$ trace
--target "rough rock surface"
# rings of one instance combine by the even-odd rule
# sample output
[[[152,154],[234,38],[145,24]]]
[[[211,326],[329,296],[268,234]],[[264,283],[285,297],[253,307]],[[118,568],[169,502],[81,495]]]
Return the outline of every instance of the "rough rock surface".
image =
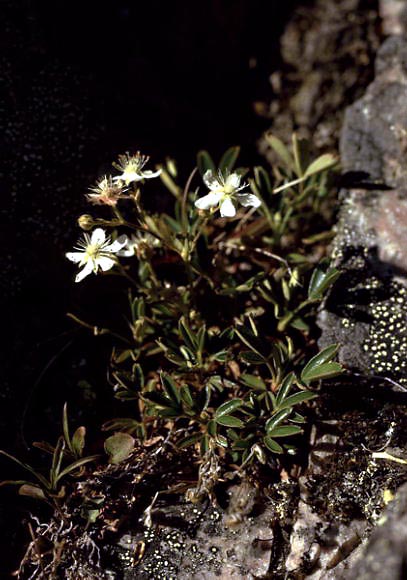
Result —
[[[367,547],[356,563],[343,578],[349,580],[356,578],[360,580],[370,580],[375,577],[381,580],[403,580],[406,576],[407,550],[407,483],[399,488],[394,500],[389,505],[371,536]]]
[[[347,110],[341,141],[341,155],[343,167],[353,185],[341,193],[343,201],[334,248],[334,262],[343,272],[320,317],[320,324],[323,330],[322,343],[340,342],[339,358],[344,364],[360,372],[368,372],[406,385],[407,379],[407,287],[407,231],[405,226],[407,218],[407,42],[401,37],[392,37],[385,42],[379,52],[376,64],[376,77],[364,96]]]
[[[379,0],[379,11],[382,22],[383,34],[391,36],[405,34],[407,29],[407,6],[404,0]]]
[[[334,248],[334,264],[343,271],[320,316],[320,325],[323,331],[321,343],[340,342],[339,358],[347,367],[371,378],[353,380],[353,395],[355,410],[355,436],[371,424],[356,418],[362,406],[376,404],[379,424],[387,424],[383,414],[387,410],[388,438],[374,449],[384,450],[396,457],[406,458],[406,440],[400,440],[402,424],[406,422],[405,393],[399,393],[400,400],[392,390],[405,391],[407,382],[406,354],[407,350],[407,230],[407,167],[405,162],[407,149],[407,41],[402,36],[389,38],[380,49],[376,63],[376,77],[364,96],[347,110],[341,140],[342,165],[352,185],[342,192],[342,206]],[[384,514],[380,517],[380,508],[364,514],[368,522],[367,533],[361,535],[359,545],[332,571],[327,570],[320,576],[316,570],[309,578],[402,580],[406,575],[407,491],[404,472],[392,479],[389,472],[379,484],[383,502],[393,498],[393,491],[398,490]],[[366,492],[366,505],[374,499],[375,491],[369,487],[368,479],[379,481],[380,474],[371,472],[378,460],[373,457],[358,474]],[[383,393],[370,391],[377,379]],[[352,490],[357,495],[357,480],[352,481]],[[345,491],[346,483],[344,479],[340,486],[341,492]],[[396,460],[385,461],[387,468]],[[362,443],[365,450],[373,447]],[[374,525],[374,529],[369,538],[369,529]],[[321,481],[320,492],[322,496],[324,488]],[[309,478],[313,478],[312,463]],[[360,396],[359,405],[355,399]]]
[[[272,530],[270,522],[276,519],[276,514],[269,503],[258,517],[250,517],[253,510],[249,509],[248,516],[232,523],[226,512],[212,507],[194,506],[183,501],[177,505],[157,510],[153,519],[154,527],[138,534],[126,535],[122,537],[119,547],[123,548],[123,564],[127,555],[135,552],[134,547],[142,541],[147,544],[147,554],[137,567],[128,560],[124,576],[124,580],[136,580],[190,578],[201,580],[230,579],[252,579],[266,576],[269,571],[279,528]],[[245,489],[243,500],[249,496]]]
[[[336,148],[343,120],[344,108],[362,95],[365,88],[373,78],[373,68],[374,56],[380,45],[380,29],[376,3],[369,0],[316,0],[306,4],[301,2],[288,24],[281,39],[281,49],[282,61],[281,68],[270,76],[274,97],[264,114],[272,120],[271,131],[286,142],[290,142],[294,130],[300,136],[311,140],[316,149]],[[272,152],[267,151],[266,142],[260,142],[260,146],[273,162]]]
[[[402,404],[406,402],[405,394],[391,393],[384,396],[383,390],[355,389],[351,383],[347,386],[337,385],[335,390],[322,395],[319,406],[319,417],[315,418],[311,440],[311,450],[308,468],[299,481],[300,498],[290,539],[291,549],[285,564],[287,571],[292,579],[336,580],[358,560],[373,527],[378,522],[390,492],[406,481],[406,466],[395,462],[382,460],[373,455],[374,451],[386,448],[388,452],[400,457],[407,456],[406,426],[407,420]]]

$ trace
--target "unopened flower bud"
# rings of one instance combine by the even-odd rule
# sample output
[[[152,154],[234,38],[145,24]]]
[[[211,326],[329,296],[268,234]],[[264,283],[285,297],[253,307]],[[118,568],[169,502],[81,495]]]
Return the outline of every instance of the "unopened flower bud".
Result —
[[[95,223],[95,222],[92,216],[88,214],[82,214],[78,219],[78,224],[80,228],[86,231],[90,230],[94,227]]]
[[[176,164],[174,160],[170,158],[167,158],[166,161],[166,168],[168,172],[172,177],[176,178],[177,176],[177,168]]]

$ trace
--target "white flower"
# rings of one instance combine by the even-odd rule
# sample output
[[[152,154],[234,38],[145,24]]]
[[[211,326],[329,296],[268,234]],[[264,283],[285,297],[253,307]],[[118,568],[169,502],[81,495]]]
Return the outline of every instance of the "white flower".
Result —
[[[71,261],[79,264],[79,267],[84,266],[84,268],[76,275],[75,282],[79,282],[92,272],[96,274],[100,268],[103,272],[112,268],[117,262],[115,254],[125,245],[125,241],[119,239],[112,243],[110,238],[102,228],[98,228],[93,231],[91,235],[85,233],[83,239],[79,240],[74,252],[70,252],[66,253],[66,257]]]
[[[203,177],[203,181],[210,190],[210,193],[195,202],[195,206],[199,209],[205,210],[219,207],[220,211],[222,217],[235,217],[238,203],[245,207],[251,207],[258,208],[261,204],[261,200],[253,194],[239,192],[247,186],[247,184],[241,184],[241,176],[235,172],[224,176],[220,171],[216,177],[211,170],[207,170]]]
[[[114,181],[122,181],[127,185],[132,182],[135,182],[156,177],[161,174],[161,169],[155,172],[150,170],[142,171],[143,168],[148,161],[150,157],[142,155],[138,152],[132,156],[128,153],[119,156],[118,163],[113,163],[113,166],[117,169],[122,172],[121,175],[115,177]]]
[[[137,233],[133,234],[129,237],[125,235],[120,236],[118,239],[120,242],[124,242],[124,246],[117,253],[118,256],[123,257],[130,257],[134,255],[140,255],[144,251],[149,248],[159,247],[161,243],[160,239],[157,238],[148,232],[143,232],[137,231]]]
[[[127,190],[120,181],[114,182],[111,176],[105,176],[93,187],[88,189],[94,193],[87,194],[87,199],[92,203],[100,205],[106,205],[115,206],[120,198],[127,197],[123,195]]]

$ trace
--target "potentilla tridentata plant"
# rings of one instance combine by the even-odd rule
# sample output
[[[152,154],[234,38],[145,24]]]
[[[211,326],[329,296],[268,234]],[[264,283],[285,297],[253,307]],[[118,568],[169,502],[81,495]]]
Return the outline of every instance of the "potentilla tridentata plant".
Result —
[[[128,335],[114,349],[111,369],[116,397],[133,401],[128,418],[114,418],[105,426],[144,439],[159,436],[179,448],[191,447],[191,457],[217,465],[216,472],[233,466],[247,469],[256,461],[276,467],[275,456],[295,453],[304,420],[300,407],[315,397],[319,380],[337,375],[342,369],[334,360],[337,348],[333,345],[315,353],[315,308],[339,273],[326,265],[326,232],[329,227],[331,207],[328,172],[336,160],[328,154],[306,164],[302,161],[298,142],[294,137],[292,152],[271,134],[268,141],[281,160],[273,169],[236,167],[239,148],[228,149],[217,166],[207,152],[199,152],[197,166],[185,184],[179,184],[175,162],[147,170],[148,158],[140,153],[121,155],[113,165],[119,173],[101,176],[86,198],[93,206],[105,206],[113,212],[110,219],[87,214],[78,221],[88,233],[66,257],[80,266],[75,281],[85,284],[87,275],[123,274],[129,284],[129,311],[117,315],[128,317]],[[146,212],[143,201],[153,188],[174,200],[170,212]],[[195,494],[206,493],[199,482]]]

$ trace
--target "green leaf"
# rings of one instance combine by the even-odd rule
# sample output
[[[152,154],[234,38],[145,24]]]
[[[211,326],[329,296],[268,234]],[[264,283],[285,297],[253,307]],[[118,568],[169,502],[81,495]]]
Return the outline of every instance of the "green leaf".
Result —
[[[273,133],[268,132],[265,136],[266,140],[272,148],[284,163],[288,169],[293,170],[294,168],[294,160],[288,149],[281,140],[272,134]]]
[[[180,440],[177,445],[178,448],[181,449],[185,448],[191,445],[193,445],[201,440],[202,436],[201,432],[200,434],[196,434],[188,436]]]
[[[207,382],[207,386],[211,387],[219,391],[223,391],[224,387],[224,383],[222,377],[219,375],[214,375],[210,377],[209,377]]]
[[[133,393],[126,391],[116,391],[114,395],[116,399],[122,400],[125,401],[137,400],[139,398],[139,394]]]
[[[252,351],[244,351],[240,353],[240,359],[244,361],[246,363],[252,365],[256,365],[265,364],[267,361],[263,356],[256,353]]]
[[[192,350],[185,346],[180,346],[180,351],[184,357],[184,358],[187,362],[187,366],[192,367],[196,362],[195,354]]]
[[[266,446],[271,452],[279,454],[282,454],[284,451],[281,445],[279,444],[270,437],[266,435],[263,439],[263,440]]]
[[[88,524],[92,524],[96,522],[101,512],[101,508],[87,509],[84,505],[81,510],[81,516],[85,519],[86,519]]]
[[[143,393],[143,398],[149,402],[153,403],[156,407],[161,408],[169,408],[173,407],[173,402],[165,395],[159,392],[155,391],[152,391]]]
[[[62,478],[86,464],[94,461],[100,457],[99,455],[93,455],[83,458],[81,458],[67,466],[66,468],[61,471],[56,479],[55,483],[59,482]]]
[[[24,483],[18,490],[18,494],[22,496],[26,496],[31,497],[35,499],[39,499],[43,500],[47,498],[46,497],[43,491],[40,486],[33,484],[28,483]]]
[[[310,326],[305,322],[303,318],[299,317],[296,317],[290,321],[290,325],[293,329],[294,328],[303,332],[309,332],[310,328]]]
[[[211,420],[207,423],[206,428],[207,433],[213,437],[215,437],[217,433],[217,427],[216,422],[215,420]]]
[[[237,432],[231,428],[229,429],[227,429],[227,435],[232,441],[236,441],[239,440],[239,436]]]
[[[303,416],[298,413],[293,413],[295,414],[290,417],[290,421],[298,423],[303,424],[307,421],[306,420]]]
[[[82,456],[85,444],[86,428],[83,426],[79,426],[75,431],[72,438],[72,445],[73,451],[76,457],[80,457]]]
[[[303,431],[299,426],[291,425],[286,425],[282,426],[278,426],[274,429],[273,430],[268,432],[268,435],[273,438],[278,437],[286,437],[296,435],[302,433]]]
[[[265,428],[268,434],[270,432],[282,422],[291,414],[292,410],[290,407],[289,409],[287,409],[281,410],[271,417],[266,423]]]
[[[130,433],[137,432],[141,438],[144,428],[143,424],[133,418],[115,418],[104,423],[101,428],[102,431],[125,431]]]
[[[248,386],[256,390],[265,390],[268,388],[267,387],[263,380],[259,377],[255,375],[245,373],[241,375],[240,379]]]
[[[312,162],[308,167],[305,172],[305,176],[308,177],[326,170],[330,169],[335,166],[338,162],[337,158],[331,154],[327,153],[322,155]]]
[[[232,413],[239,408],[243,404],[243,400],[239,398],[235,398],[228,401],[219,406],[215,413],[215,418],[218,419],[218,418],[228,414]]]
[[[179,321],[179,330],[184,341],[187,347],[194,353],[196,352],[198,344],[197,338],[190,328],[183,316]]]
[[[318,395],[309,391],[301,391],[289,396],[279,405],[279,409],[286,409],[291,408],[295,405],[299,404],[303,402],[311,400],[317,397]]]
[[[197,350],[202,353],[204,349],[206,336],[206,325],[202,325],[197,332],[196,336],[197,346]]]
[[[37,478],[39,482],[43,485],[45,489],[49,489],[50,485],[50,482],[43,476],[39,473],[36,472],[31,466],[24,463],[12,455],[1,449],[0,450],[0,454],[5,456],[6,457],[7,457],[19,465],[24,469],[30,472],[33,476]]]
[[[306,376],[306,380],[302,375],[301,377],[304,383],[307,385],[313,381],[325,379],[332,378],[339,375],[343,372],[343,368],[340,363],[334,362],[324,364],[320,365],[315,369],[311,372],[310,370]]]
[[[175,408],[158,408],[157,410],[156,408],[157,414],[161,417],[172,418],[179,417],[180,413],[180,410]]]
[[[65,442],[69,449],[72,453],[74,452],[71,441],[69,433],[68,413],[67,410],[67,403],[66,401],[63,407],[63,420],[62,418],[63,432]]]
[[[60,474],[60,470],[62,462],[64,455],[65,447],[66,445],[64,437],[60,436],[58,439],[54,452],[52,461],[52,465],[50,471],[50,478],[51,488],[54,489],[58,479],[58,475]]]
[[[133,320],[137,320],[143,318],[145,315],[145,302],[144,298],[135,298],[133,302],[132,310],[133,314]]]
[[[227,438],[222,435],[218,434],[216,437],[216,443],[220,446],[226,448],[228,447],[228,443]]]
[[[50,444],[47,442],[42,442],[44,441],[40,442],[34,442],[32,443],[33,447],[40,449],[40,450],[50,454],[53,455],[54,451],[55,448]]]
[[[180,390],[180,396],[181,400],[187,408],[190,408],[194,407],[194,403],[191,392],[188,386],[184,385],[183,385]]]
[[[229,352],[228,350],[222,350],[218,352],[214,354],[213,354],[211,358],[219,362],[226,362],[228,358]]]
[[[229,427],[241,428],[244,427],[244,422],[241,420],[233,416],[229,415],[223,415],[215,418],[216,422],[221,425]]]
[[[254,171],[255,181],[261,192],[262,191],[267,191],[270,195],[272,192],[272,185],[270,180],[270,176],[264,168],[260,166],[255,166]]]
[[[214,163],[209,153],[205,150],[200,150],[197,155],[197,164],[200,175],[203,177],[206,172],[210,169],[216,176],[216,168]]]
[[[165,214],[164,216],[163,214],[163,218],[169,227],[176,233],[181,233],[182,231],[182,226],[178,221],[171,217]]]
[[[262,356],[261,352],[264,347],[262,342],[253,332],[243,325],[239,325],[234,329],[236,334],[245,345],[254,352]]]
[[[204,435],[203,437],[202,435],[200,446],[200,452],[202,456],[209,450],[210,440],[210,436],[208,435]]]
[[[170,376],[164,373],[161,373],[161,381],[164,389],[166,393],[170,400],[177,405],[179,405],[181,397],[180,396],[180,391],[175,382]]]
[[[309,144],[307,140],[302,138],[298,138],[298,136],[295,132],[292,136],[293,153],[294,159],[295,171],[298,176],[305,178],[303,167],[308,163],[309,149]]]
[[[253,437],[248,437],[244,439],[239,439],[235,441],[232,445],[232,449],[235,451],[243,451],[247,450],[249,451],[253,444]]]
[[[337,280],[340,275],[340,271],[334,268],[331,268],[325,271],[320,267],[316,267],[313,272],[310,281],[308,291],[308,295],[309,299],[314,300],[321,299],[326,290]]]
[[[339,346],[335,344],[333,344],[326,347],[316,355],[306,364],[301,373],[301,380],[307,385],[314,380],[336,376],[342,372],[342,367],[337,363],[330,362],[336,356]]]
[[[106,439],[104,446],[105,450],[108,455],[109,463],[114,464],[118,464],[127,459],[133,451],[135,443],[135,439],[130,435],[128,433],[118,432]]]
[[[249,411],[249,414],[254,414],[254,416],[260,416],[261,414],[261,408],[260,401],[265,392],[264,390],[263,393],[259,394],[254,393],[256,392],[251,392],[249,395],[249,399],[251,408],[253,412]],[[241,408],[244,409],[244,406]],[[249,407],[249,405],[246,406]]]
[[[223,155],[219,164],[219,169],[223,174],[227,172],[232,172],[234,166],[236,162],[240,152],[240,146],[235,146],[229,148]]]
[[[281,403],[282,403],[287,396],[292,386],[295,379],[295,374],[292,372],[286,376],[282,382],[281,385],[278,390],[276,398],[276,402],[277,408],[279,408]]]
[[[140,364],[136,363],[137,364],[134,364],[132,369],[134,377],[134,381],[136,385],[136,386],[141,392],[144,388],[145,383],[144,374],[142,368]]]

